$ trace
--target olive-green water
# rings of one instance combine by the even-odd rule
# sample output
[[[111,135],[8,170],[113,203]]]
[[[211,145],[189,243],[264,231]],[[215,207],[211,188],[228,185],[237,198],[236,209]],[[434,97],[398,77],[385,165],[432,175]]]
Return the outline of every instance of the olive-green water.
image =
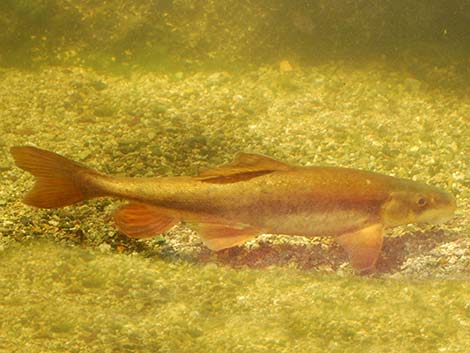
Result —
[[[224,352],[467,352],[470,346],[470,31],[470,6],[468,1],[388,2],[362,1],[114,0],[104,2],[73,0],[61,3],[54,0],[6,1],[0,4],[0,352],[117,352],[213,353]],[[408,225],[388,230],[374,276],[359,276],[351,269],[344,251],[331,239],[262,235],[241,247],[214,254],[204,247],[196,233],[184,224],[150,240],[131,240],[114,229],[111,214],[122,201],[102,198],[61,209],[41,210],[25,206],[20,200],[33,184],[32,176],[15,166],[8,150],[14,145],[35,145],[61,154],[106,173],[131,176],[190,175],[231,161],[238,151],[261,153],[295,165],[330,165],[357,168],[420,181],[445,189],[456,197],[458,206],[454,218],[442,225]]]
[[[209,264],[205,265],[185,262],[143,258],[139,255],[105,254],[95,250],[61,246],[52,242],[30,242],[12,247],[1,254],[0,285],[2,321],[0,349],[6,352],[283,352],[461,352],[470,345],[470,282],[455,280],[410,281],[360,277],[348,275],[325,274],[278,267],[263,270],[235,269]]]

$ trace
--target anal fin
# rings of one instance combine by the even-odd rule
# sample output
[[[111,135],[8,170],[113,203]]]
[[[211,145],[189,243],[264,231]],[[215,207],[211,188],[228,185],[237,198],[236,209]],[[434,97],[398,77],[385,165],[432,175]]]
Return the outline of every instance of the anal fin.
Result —
[[[383,224],[378,223],[354,232],[343,234],[336,239],[339,244],[345,249],[348,254],[352,267],[359,272],[366,272],[374,269],[382,248],[383,238]]]
[[[136,238],[144,238],[151,237],[155,235],[163,233],[167,231],[179,222],[179,218],[171,215],[167,210],[141,203],[130,203],[119,208],[115,211],[114,216],[115,223],[118,229],[129,237]]]

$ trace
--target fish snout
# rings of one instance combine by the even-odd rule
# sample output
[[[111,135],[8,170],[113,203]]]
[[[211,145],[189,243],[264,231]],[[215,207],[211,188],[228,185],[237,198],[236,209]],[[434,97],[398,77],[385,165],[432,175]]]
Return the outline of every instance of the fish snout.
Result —
[[[452,194],[443,192],[438,194],[434,196],[434,207],[426,211],[423,215],[426,223],[435,224],[441,224],[446,222],[452,218],[457,207],[456,198]]]

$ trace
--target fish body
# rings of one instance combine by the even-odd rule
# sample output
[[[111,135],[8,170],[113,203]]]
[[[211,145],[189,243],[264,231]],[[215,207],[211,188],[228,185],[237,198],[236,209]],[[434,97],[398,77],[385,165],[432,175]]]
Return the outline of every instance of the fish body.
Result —
[[[368,223],[380,219],[380,206],[387,200],[389,193],[385,190],[391,186],[386,184],[392,180],[376,180],[380,175],[340,168],[299,168],[295,170],[278,171],[247,180],[224,183],[213,183],[202,179],[187,177],[145,178],[115,178],[99,181],[101,189],[107,190],[112,196],[128,199],[174,211],[187,220],[202,218],[224,219],[228,223],[250,224],[269,233],[310,236],[315,235],[335,235],[359,228]]]
[[[26,203],[34,206],[47,208],[64,206],[95,197],[110,196],[130,200],[130,203],[119,208],[114,215],[116,225],[123,232],[132,237],[143,238],[163,233],[182,220],[193,223],[207,246],[215,251],[241,244],[261,233],[313,236],[333,236],[347,251],[353,267],[359,271],[367,271],[374,268],[382,246],[383,228],[410,223],[437,223],[450,219],[456,207],[454,197],[438,188],[417,182],[365,171],[335,167],[306,167],[292,166],[261,155],[251,154],[240,154],[234,162],[228,165],[203,172],[197,176],[142,178],[116,177],[104,175],[51,152],[31,147],[13,147],[12,153],[18,166],[30,172],[38,178],[35,187],[25,198]]]

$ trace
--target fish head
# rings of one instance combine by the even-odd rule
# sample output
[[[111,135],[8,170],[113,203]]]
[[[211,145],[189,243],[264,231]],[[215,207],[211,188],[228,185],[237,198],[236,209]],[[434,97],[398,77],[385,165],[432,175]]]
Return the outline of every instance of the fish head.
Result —
[[[385,226],[391,227],[405,224],[416,223],[420,223],[439,224],[448,221],[453,215],[456,208],[456,201],[453,195],[435,187],[415,182],[408,181],[412,185],[406,185],[405,188],[390,192],[389,197],[382,207],[382,216]]]

